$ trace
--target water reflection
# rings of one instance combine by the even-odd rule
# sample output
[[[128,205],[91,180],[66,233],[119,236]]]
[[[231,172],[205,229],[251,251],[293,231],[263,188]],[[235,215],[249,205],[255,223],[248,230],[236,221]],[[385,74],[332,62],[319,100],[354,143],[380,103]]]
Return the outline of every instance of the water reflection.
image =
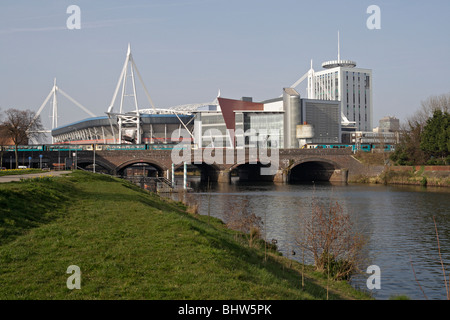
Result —
[[[447,272],[450,261],[450,191],[446,189],[403,186],[363,185],[345,185],[325,183],[315,184],[280,185],[261,182],[255,183],[234,181],[230,184],[211,184],[209,188],[191,177],[190,184],[199,203],[199,214],[208,214],[208,202],[211,215],[223,219],[226,212],[246,204],[248,212],[252,212],[263,218],[267,240],[276,239],[280,251],[286,256],[296,259],[301,259],[301,255],[292,256],[291,251],[297,248],[295,236],[298,232],[299,215],[311,212],[313,200],[326,204],[336,200],[353,218],[368,240],[369,263],[377,265],[381,268],[381,289],[372,292],[377,299],[387,299],[396,295],[406,295],[413,299],[425,299],[418,283],[422,286],[428,299],[446,299],[446,293],[437,244],[433,216],[435,216],[438,229],[442,256]],[[365,274],[353,278],[352,284],[356,287],[366,289],[366,280],[369,275]],[[413,267],[416,273],[416,278],[413,272]]]

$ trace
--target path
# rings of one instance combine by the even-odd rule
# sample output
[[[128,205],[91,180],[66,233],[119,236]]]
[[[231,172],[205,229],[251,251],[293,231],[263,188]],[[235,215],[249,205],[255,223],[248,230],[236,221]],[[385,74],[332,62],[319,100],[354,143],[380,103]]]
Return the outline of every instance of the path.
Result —
[[[60,176],[62,175],[71,173],[71,171],[50,171],[48,172],[40,173],[28,174],[14,175],[4,176],[0,176],[0,183],[4,183],[16,181],[20,181],[23,178],[30,178],[46,176]]]

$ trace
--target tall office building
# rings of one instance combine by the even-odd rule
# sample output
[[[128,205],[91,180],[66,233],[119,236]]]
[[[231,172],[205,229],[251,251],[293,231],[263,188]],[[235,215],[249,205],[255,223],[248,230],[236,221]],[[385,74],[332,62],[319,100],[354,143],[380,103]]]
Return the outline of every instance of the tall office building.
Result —
[[[342,123],[343,127],[348,126],[356,126],[357,131],[372,131],[373,125],[373,106],[372,83],[372,70],[368,69],[356,68],[356,62],[348,60],[341,60],[339,46],[338,44],[338,60],[324,62],[322,66],[325,70],[315,72],[311,64],[311,69],[308,73],[308,86],[307,90],[309,99],[330,100],[337,100],[341,102]]]

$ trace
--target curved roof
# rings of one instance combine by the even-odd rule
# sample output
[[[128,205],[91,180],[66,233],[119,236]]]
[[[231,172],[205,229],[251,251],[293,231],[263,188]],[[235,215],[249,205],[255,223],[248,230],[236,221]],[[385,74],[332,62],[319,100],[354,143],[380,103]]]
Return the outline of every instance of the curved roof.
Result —
[[[110,126],[111,124],[108,116],[103,116],[101,117],[89,118],[56,128],[52,130],[51,135],[55,136],[71,132],[85,129],[95,127]],[[180,118],[185,124],[195,115],[188,115],[182,114],[178,115],[172,114],[141,114],[141,123],[146,124],[177,124],[180,122]]]

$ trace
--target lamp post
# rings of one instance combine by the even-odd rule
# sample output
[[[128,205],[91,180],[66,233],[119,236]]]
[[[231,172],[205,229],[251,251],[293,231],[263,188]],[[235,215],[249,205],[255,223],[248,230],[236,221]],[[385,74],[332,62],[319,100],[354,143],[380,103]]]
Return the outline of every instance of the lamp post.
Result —
[[[93,145],[93,173],[96,173],[96,152],[95,148],[96,150],[96,146],[94,143]]]
[[[174,167],[174,163],[172,163],[171,174],[172,184],[173,188],[175,186],[175,182]]]
[[[75,169],[73,170],[77,170],[77,151],[75,148],[75,152],[72,153],[73,160],[72,161],[72,167]]]
[[[188,163],[184,162],[183,175],[183,187],[185,191],[187,188],[187,164]]]

